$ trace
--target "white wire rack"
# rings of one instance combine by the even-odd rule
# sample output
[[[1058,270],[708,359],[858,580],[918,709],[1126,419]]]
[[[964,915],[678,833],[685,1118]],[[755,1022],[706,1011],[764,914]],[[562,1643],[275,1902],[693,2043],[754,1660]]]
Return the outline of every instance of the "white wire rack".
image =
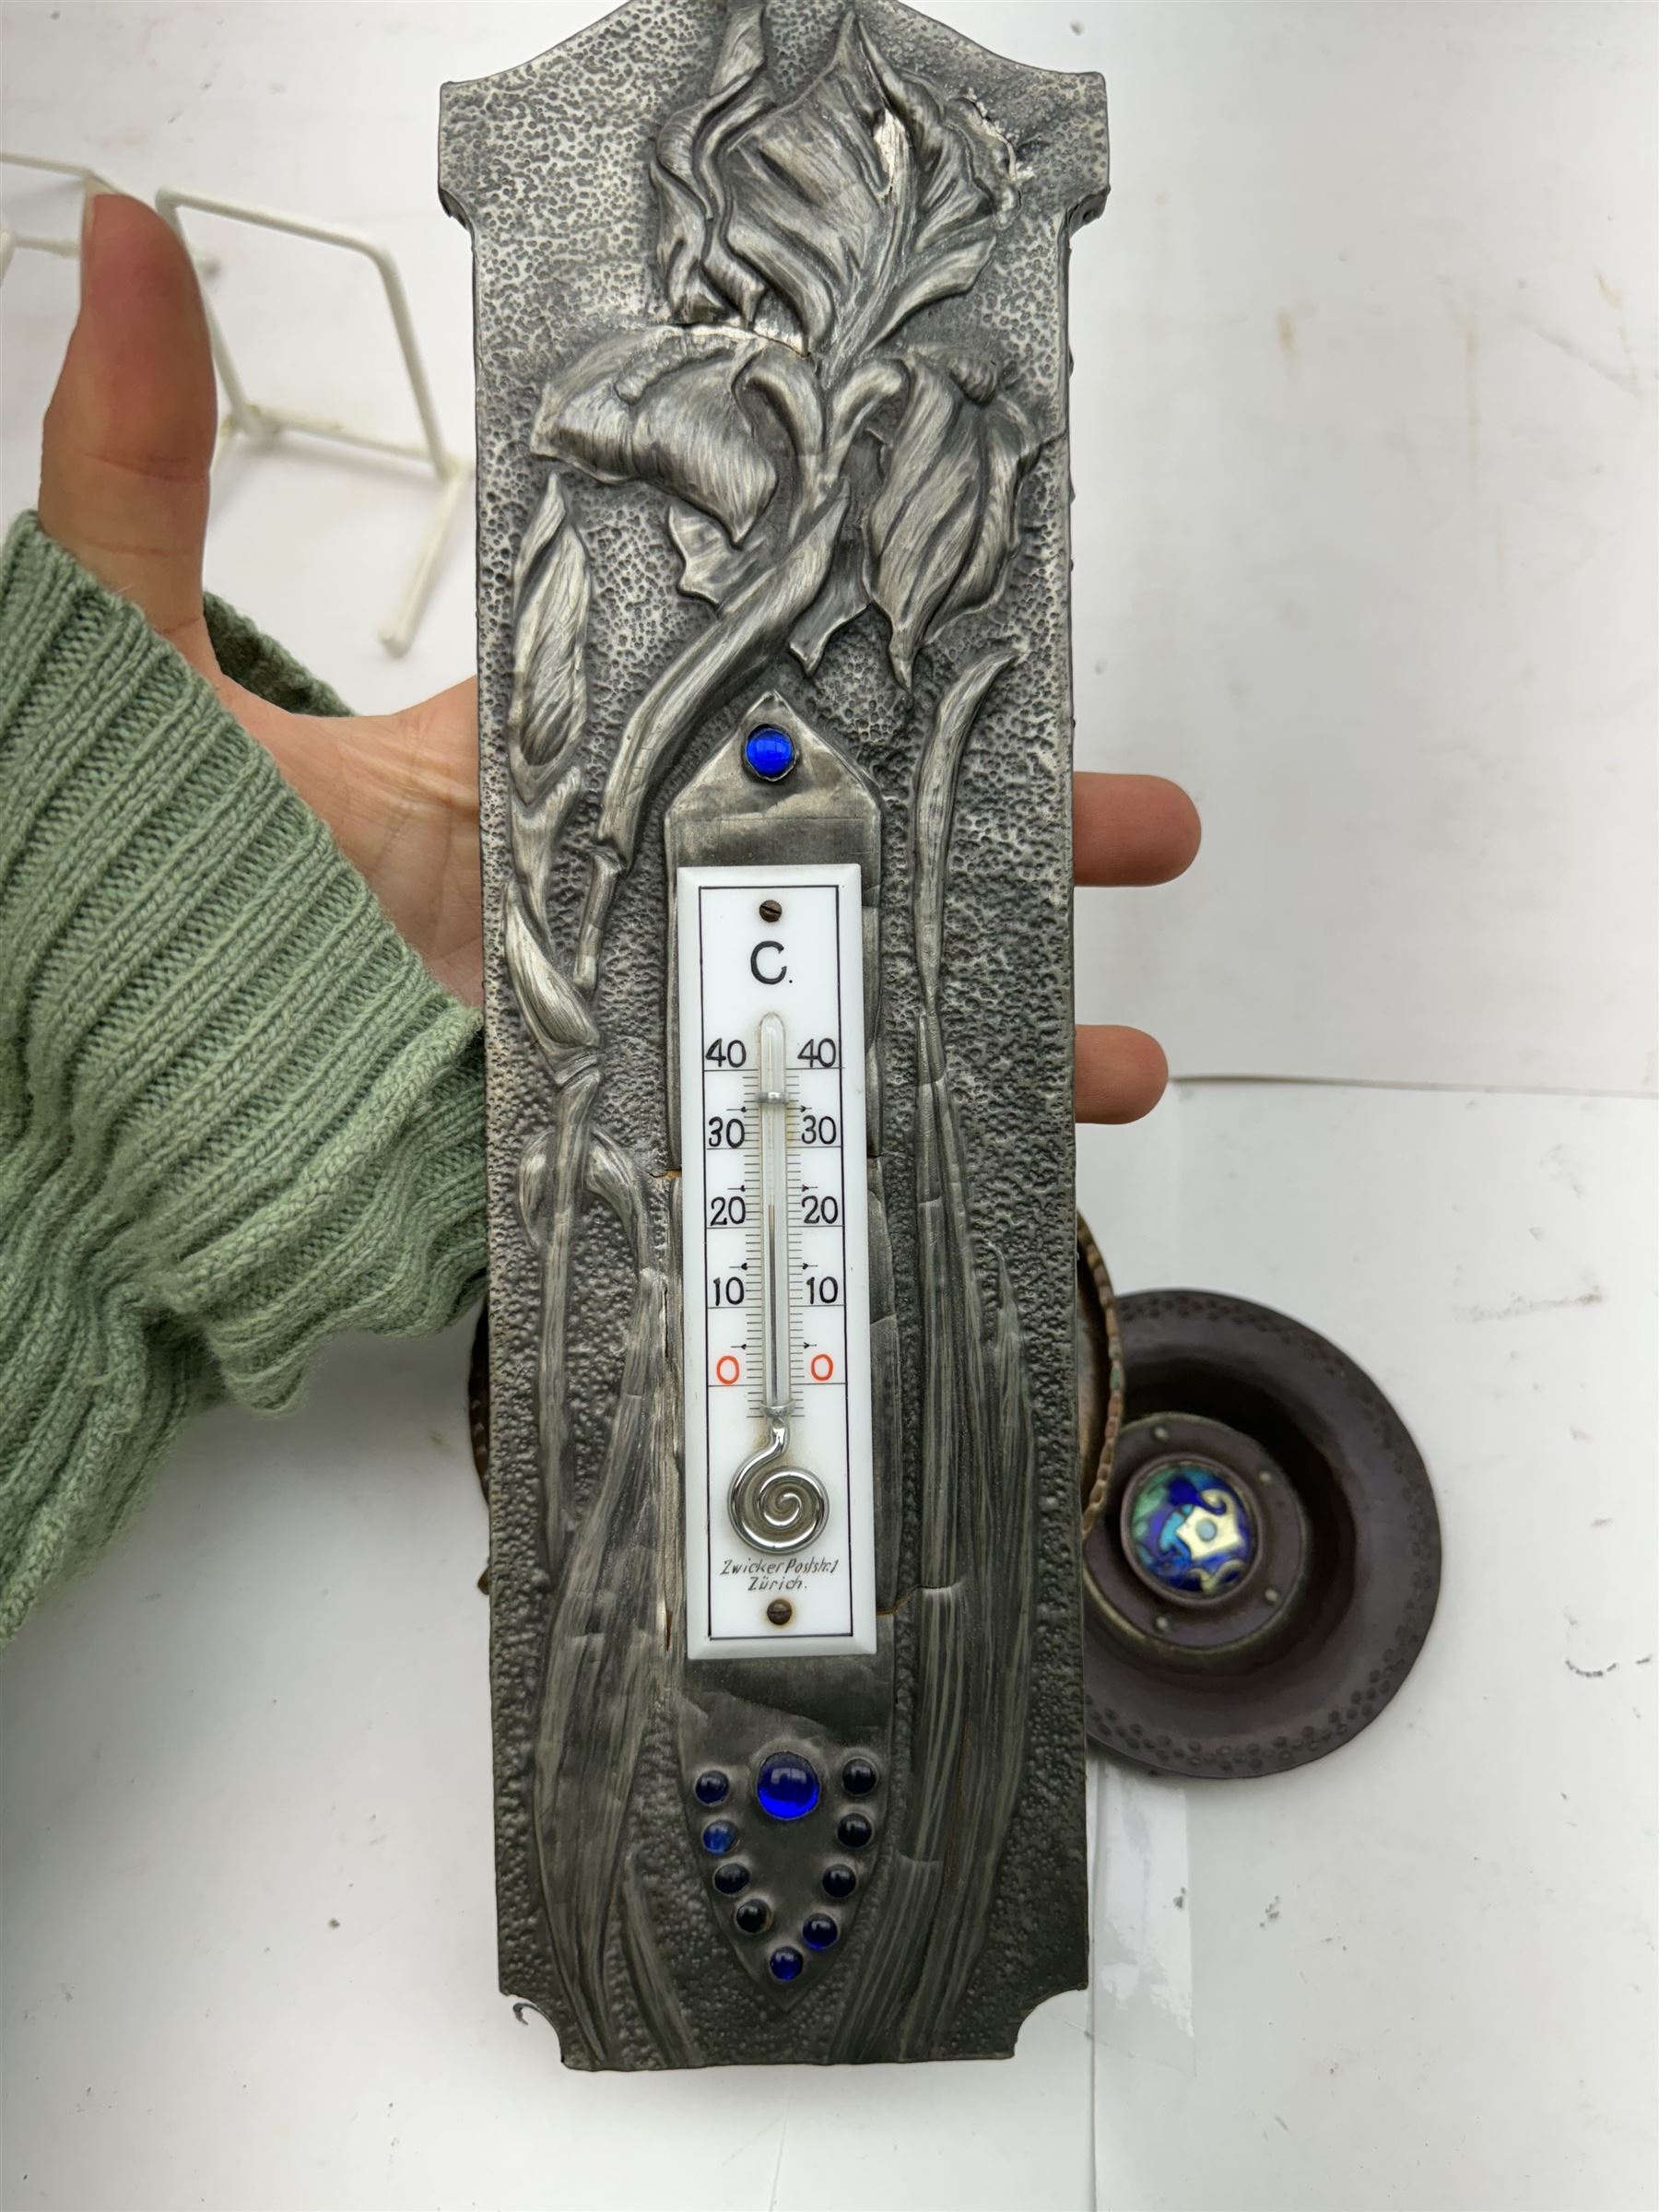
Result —
[[[407,650],[431,594],[443,546],[471,473],[470,464],[445,447],[400,273],[389,251],[357,232],[207,195],[164,187],[156,193],[156,207],[189,248],[181,213],[187,209],[259,227],[360,254],[371,263],[381,277],[423,433],[420,442],[401,441],[350,429],[343,424],[252,401],[210,302],[205,306],[216,366],[229,407],[220,428],[218,453],[236,437],[266,448],[286,431],[360,451],[417,462],[430,468],[438,488],[431,519],[393,618],[378,634],[386,650],[399,655]]]
[[[0,164],[72,179],[81,184],[83,197],[93,190],[119,190],[102,174],[84,165],[50,158],[0,150]],[[0,220],[0,279],[4,276],[16,251],[37,251],[70,259],[79,253],[79,237],[60,238],[20,231]]]
[[[470,463],[446,448],[399,270],[389,251],[360,233],[210,195],[162,187],[154,204],[182,241],[204,277],[218,273],[218,262],[194,250],[181,218],[185,209],[216,216],[359,254],[371,262],[381,278],[423,434],[418,442],[394,441],[252,399],[210,301],[203,298],[217,372],[228,403],[215,453],[216,465],[233,439],[267,451],[285,432],[418,464],[430,470],[437,488],[430,521],[393,615],[377,635],[394,656],[406,653],[429,602],[447,535],[472,473]],[[66,178],[80,183],[83,200],[95,190],[120,190],[109,178],[82,163],[0,150],[0,163]],[[79,235],[64,238],[25,232],[0,218],[0,281],[19,250],[75,258],[79,253]]]
[[[52,158],[0,149],[0,165],[19,168],[68,179],[81,185],[83,206],[87,196],[94,191],[119,191],[124,189],[101,172],[85,165]],[[12,225],[0,218],[0,280],[4,276],[16,251],[36,251],[64,258],[77,258],[80,249],[80,236],[58,237],[18,231]],[[218,274],[219,265],[216,257],[196,253],[192,256],[199,275],[206,278]]]

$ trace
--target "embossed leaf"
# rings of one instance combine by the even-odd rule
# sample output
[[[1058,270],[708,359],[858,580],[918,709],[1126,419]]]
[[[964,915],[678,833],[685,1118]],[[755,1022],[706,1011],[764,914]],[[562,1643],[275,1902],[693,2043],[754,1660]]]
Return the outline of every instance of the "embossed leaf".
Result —
[[[598,1044],[598,1033],[587,1004],[553,962],[528,915],[516,885],[510,892],[503,919],[504,951],[516,1001],[541,1051],[557,1070],[567,1069],[572,1055],[590,1056]]]
[[[721,522],[688,504],[670,502],[668,529],[682,560],[681,592],[706,599],[722,609],[775,558],[775,549],[764,543],[764,534],[752,534],[745,543],[735,543]],[[768,411],[776,418],[776,430],[796,456],[815,454],[825,445],[826,429],[822,394],[810,364],[790,347],[774,342],[757,340],[754,355],[740,372],[739,383],[750,406]]]
[[[867,555],[862,540],[853,535],[841,543],[825,586],[789,636],[790,648],[807,675],[815,675],[828,645],[839,631],[858,618],[870,604],[870,583]]]
[[[898,255],[898,280],[886,301],[874,340],[893,334],[919,307],[971,289],[1018,204],[1012,147],[972,99],[960,95],[941,103],[925,81],[892,69],[867,38],[865,41],[882,88],[911,139],[918,181],[913,234]]]
[[[532,451],[572,463],[605,484],[637,480],[653,484],[717,518],[737,542],[747,535],[776,488],[776,471],[738,404],[734,384],[766,340],[741,330],[665,325],[607,336],[551,381],[545,390],[532,432]]]
[[[719,608],[747,580],[753,568],[753,554],[735,545],[721,524],[694,508],[681,503],[671,504],[667,518],[669,534],[682,560],[681,593],[706,600]]]
[[[758,9],[745,8],[728,34],[708,104],[672,124],[659,142],[659,263],[671,300],[689,317],[735,310],[751,327],[779,327],[771,302],[782,307],[810,350],[849,359],[885,338],[919,308],[972,286],[1016,201],[1011,148],[972,100],[940,100],[924,81],[890,67],[853,12],[847,13],[828,66],[794,100],[774,106],[767,88]]]
[[[521,1221],[535,1251],[544,1252],[547,1244],[547,1219],[554,1189],[553,1171],[556,1147],[553,1131],[535,1131],[527,1140],[520,1156],[516,1196]]]
[[[891,624],[890,660],[900,682],[909,685],[918,647],[946,621],[985,604],[998,590],[1018,538],[1018,490],[1041,442],[1028,416],[1008,395],[993,390],[982,399],[965,389],[958,374],[934,359],[916,354],[906,359],[912,383],[904,414],[888,446],[881,487],[869,511],[868,539],[873,570],[871,597]]]
[[[731,255],[723,237],[727,196],[719,159],[729,141],[773,103],[764,75],[763,0],[737,0],[731,6],[707,99],[671,115],[659,133],[650,171],[658,203],[657,265],[672,312],[684,323],[720,321],[735,314],[752,324],[765,289],[759,276]]]
[[[585,724],[587,692],[584,644],[591,591],[586,549],[571,522],[556,470],[549,472],[541,500],[520,539],[513,574],[513,681],[508,724],[510,759],[516,793],[526,807],[535,808],[579,749]]]

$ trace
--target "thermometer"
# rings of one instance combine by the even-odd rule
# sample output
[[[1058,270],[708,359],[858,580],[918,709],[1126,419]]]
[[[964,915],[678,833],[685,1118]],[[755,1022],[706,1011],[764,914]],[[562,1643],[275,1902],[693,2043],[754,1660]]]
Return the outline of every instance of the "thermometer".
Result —
[[[860,877],[856,865],[680,867],[677,873],[680,1061],[688,1652],[690,1658],[872,1653],[876,1650]]]

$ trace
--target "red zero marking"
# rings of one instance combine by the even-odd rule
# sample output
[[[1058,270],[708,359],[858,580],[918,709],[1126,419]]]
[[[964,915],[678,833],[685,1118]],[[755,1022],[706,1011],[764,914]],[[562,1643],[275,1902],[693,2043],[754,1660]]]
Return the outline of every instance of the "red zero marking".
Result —
[[[830,1380],[833,1373],[833,1359],[826,1353],[819,1352],[814,1355],[810,1363],[810,1371],[814,1381],[824,1382]]]
[[[735,1356],[728,1354],[721,1357],[716,1363],[716,1375],[721,1383],[728,1385],[736,1383],[739,1374],[739,1362]]]

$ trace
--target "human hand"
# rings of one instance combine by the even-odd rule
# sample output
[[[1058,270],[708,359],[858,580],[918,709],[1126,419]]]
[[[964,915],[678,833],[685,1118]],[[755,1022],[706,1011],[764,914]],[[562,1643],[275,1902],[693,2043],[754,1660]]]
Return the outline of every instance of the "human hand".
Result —
[[[104,192],[88,200],[82,253],[80,312],[44,426],[39,514],[42,528],[110,588],[125,595],[198,671],[330,830],[397,928],[441,982],[474,1004],[481,994],[476,682],[467,681],[395,714],[310,717],[263,701],[219,670],[205,620],[201,580],[218,406],[210,346],[194,267],[176,234],[143,202]],[[1198,849],[1197,813],[1180,787],[1158,777],[1080,773],[1075,780],[1075,874],[1078,885],[1151,885],[1181,875]],[[1156,1041],[1136,1030],[1084,1025],[1077,1035],[1076,1110],[1079,1121],[1128,1122],[1148,1112],[1164,1088],[1167,1064]]]
[[[194,267],[178,237],[153,209],[125,195],[102,192],[88,201],[82,252],[80,312],[44,425],[39,513],[42,528],[110,588],[126,596],[205,678],[328,828],[399,930],[441,982],[476,1004],[481,985],[476,684],[469,680],[396,714],[345,717],[296,714],[268,703],[222,675],[203,615],[202,570],[218,407],[209,339]]]

